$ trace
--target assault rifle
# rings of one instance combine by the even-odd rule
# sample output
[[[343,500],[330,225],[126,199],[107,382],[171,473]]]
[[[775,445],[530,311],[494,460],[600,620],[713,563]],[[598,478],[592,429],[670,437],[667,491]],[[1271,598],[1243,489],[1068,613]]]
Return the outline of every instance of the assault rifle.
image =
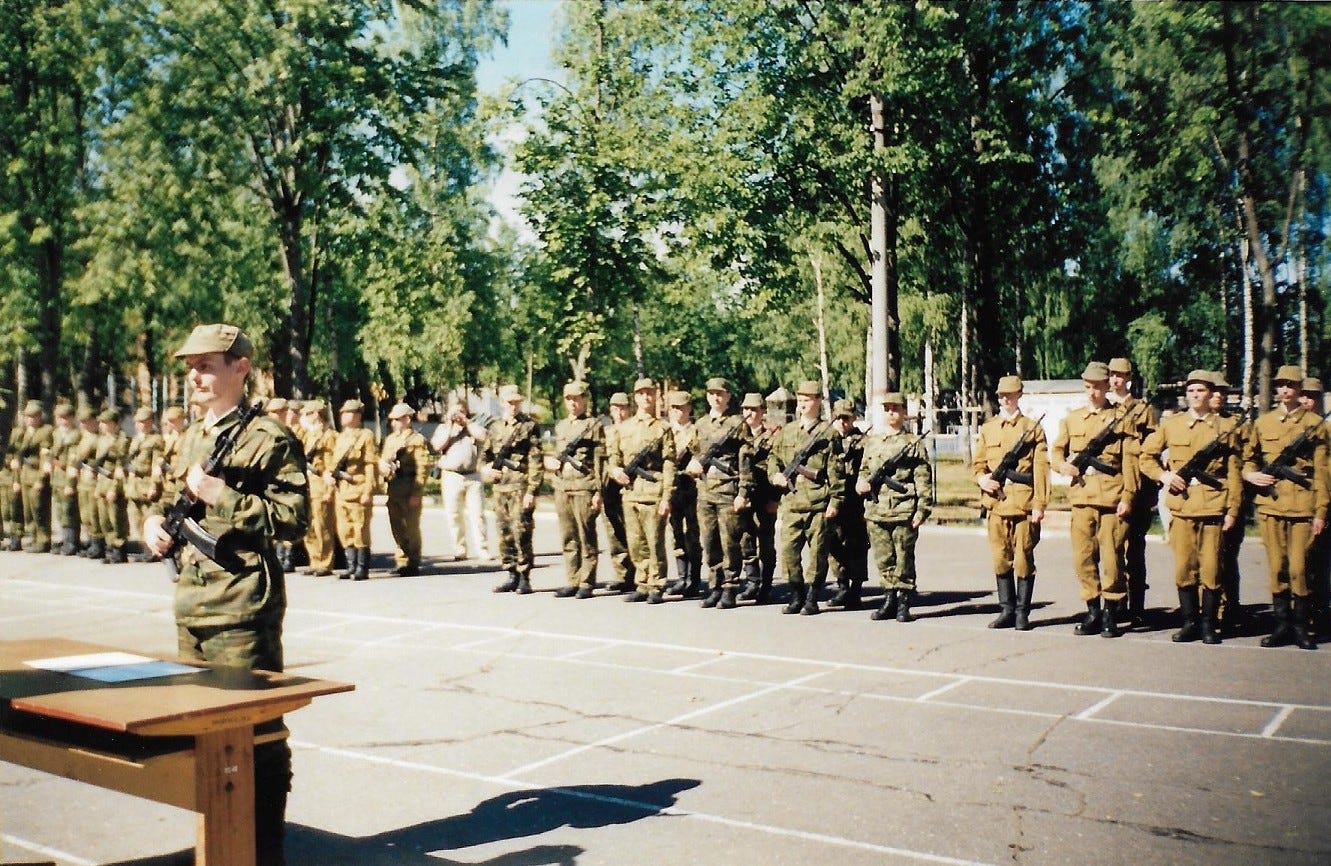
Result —
[[[521,426],[517,426],[497,452],[490,464],[493,471],[500,472],[506,468],[512,471],[521,471],[521,465],[511,459],[513,452],[516,448],[519,437],[523,429]]]
[[[599,421],[595,418],[591,418],[582,428],[576,437],[571,438],[557,456],[560,471],[565,464],[571,465],[577,472],[585,476],[592,470],[574,456],[576,449],[587,440],[587,435]]]
[[[723,448],[730,442],[734,440],[736,434],[744,425],[742,421],[731,426],[724,435],[712,442],[704,453],[699,459],[699,463],[703,466],[704,473],[709,468],[714,467],[723,475],[731,477],[736,476],[736,471],[719,456]]]
[[[402,463],[407,451],[407,446],[404,445],[397,450],[394,455],[392,460],[388,461],[389,469],[386,475],[385,481],[390,481],[394,479],[401,468]]]
[[[339,460],[330,473],[336,481],[348,482],[349,483],[354,481],[353,476],[346,471],[349,460],[349,452]]]
[[[886,486],[891,490],[899,494],[908,494],[911,490],[906,486],[892,477],[903,459],[927,434],[922,433],[881,464],[870,477],[868,481],[870,487],[869,498],[876,502],[879,498],[882,487]]]
[[[1227,447],[1232,431],[1222,432],[1211,441],[1195,452],[1176,472],[1188,486],[1195,479],[1213,489],[1220,489],[1224,482],[1204,469],[1219,455],[1223,447]],[[1186,499],[1188,495],[1187,486],[1180,495]]]
[[[640,477],[649,482],[657,482],[661,477],[657,472],[643,468],[642,463],[661,446],[662,439],[658,438],[647,445],[633,456],[623,468],[624,473],[631,478]]]
[[[176,500],[165,513],[163,528],[172,540],[172,548],[165,560],[173,583],[179,579],[178,552],[182,541],[188,543],[210,560],[229,570],[235,569],[239,563],[234,553],[227,554],[218,550],[218,539],[206,532],[191,514],[197,503],[187,489],[182,488]],[[219,434],[211,454],[201,467],[205,475],[215,476],[235,448],[238,440],[252,420],[263,413],[263,401],[239,409],[238,422],[230,429]]]
[[[999,483],[1001,488],[1008,481],[1028,485],[1033,484],[1034,480],[1032,473],[1021,473],[1016,471],[1017,463],[1029,448],[1034,445],[1036,432],[1041,429],[1041,424],[1045,416],[1041,415],[1039,419],[1030,424],[1021,436],[1005,454],[996,468],[991,472],[990,477]],[[1002,493],[1000,489],[998,498],[1002,498]]]
[[[93,465],[85,461],[79,464],[79,468],[88,470],[104,478],[110,479],[114,477],[114,471],[101,466]]]
[[[1311,489],[1312,483],[1308,477],[1294,469],[1293,465],[1309,442],[1314,431],[1321,432],[1324,428],[1324,423],[1331,413],[1322,416],[1318,424],[1305,427],[1296,438],[1283,448],[1276,458],[1266,463],[1259,471],[1264,474],[1273,476],[1278,480],[1287,480],[1306,490]],[[1273,500],[1278,499],[1277,485],[1273,484],[1269,487],[1255,487],[1255,495],[1269,495]],[[1265,459],[1259,445],[1259,454]]]
[[[1077,468],[1079,474],[1073,477],[1072,484],[1085,484],[1085,472],[1090,468],[1107,475],[1119,475],[1119,468],[1106,463],[1099,457],[1109,445],[1117,433],[1121,422],[1127,419],[1127,415],[1111,419],[1068,463]]]
[[[795,454],[781,473],[785,477],[787,484],[786,490],[792,490],[796,482],[796,476],[802,476],[811,481],[817,483],[818,479],[818,474],[809,469],[804,465],[825,440],[820,430],[815,429],[808,439]]]

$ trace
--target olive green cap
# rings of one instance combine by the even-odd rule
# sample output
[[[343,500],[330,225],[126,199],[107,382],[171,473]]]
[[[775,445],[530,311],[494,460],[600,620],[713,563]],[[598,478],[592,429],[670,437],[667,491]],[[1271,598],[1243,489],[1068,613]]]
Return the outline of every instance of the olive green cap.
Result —
[[[588,392],[586,383],[579,381],[575,381],[564,384],[562,393],[564,397],[579,397],[586,396]]]
[[[92,406],[81,406],[76,413],[76,419],[79,421],[94,420],[97,416],[97,412]]]
[[[761,409],[765,408],[765,404],[762,395],[756,392],[749,392],[745,394],[741,404],[741,408]]]
[[[822,397],[822,383],[816,380],[806,380],[801,382],[796,392],[798,396],[805,396]]]
[[[1088,363],[1081,376],[1082,381],[1102,382],[1107,381],[1109,377],[1109,368],[1103,362],[1093,361]]]
[[[503,402],[509,403],[518,402],[522,402],[524,398],[522,393],[518,386],[511,384],[501,386],[498,393],[498,398]]]
[[[996,391],[999,394],[1006,394],[1017,393],[1023,391],[1023,383],[1020,377],[1015,375],[1005,375],[999,379]]]
[[[1190,372],[1185,380],[1185,384],[1199,383],[1204,384],[1209,388],[1215,389],[1215,379],[1214,375],[1211,371],[1200,369],[1195,369]],[[1301,385],[1302,376],[1300,376],[1297,383]]]
[[[183,345],[174,354],[178,358],[217,352],[226,352],[239,357],[250,358],[253,353],[253,346],[248,336],[237,326],[220,323],[196,326]]]
[[[766,396],[766,401],[770,403],[779,403],[783,404],[792,399],[792,395],[781,385],[775,390]]]
[[[897,405],[906,406],[904,395],[900,392],[893,391],[882,394],[878,402],[881,405]]]
[[[321,399],[316,398],[303,402],[301,410],[302,414],[323,414],[326,408],[325,402]]]
[[[1303,380],[1301,391],[1305,393],[1323,393],[1323,388],[1320,378],[1308,377]]]
[[[1130,375],[1134,372],[1132,362],[1127,358],[1121,357],[1111,358],[1107,366],[1109,372]]]
[[[1212,375],[1214,379],[1214,384],[1216,389],[1230,390],[1232,387],[1222,371],[1212,371]]]
[[[74,415],[74,408],[72,404],[62,401],[54,406],[54,415],[58,417],[68,417]]]
[[[142,406],[136,412],[134,418],[136,422],[153,420],[154,415],[151,409],[146,406]]]
[[[340,412],[364,413],[364,403],[358,399],[353,398],[345,401],[340,408]]]
[[[98,420],[101,422],[112,422],[119,423],[120,419],[119,413],[111,409],[104,409],[98,416]]]
[[[632,404],[629,397],[626,392],[616,392],[611,395],[609,402],[609,405],[614,406],[628,406]]]
[[[1277,372],[1272,382],[1281,383],[1289,383],[1295,385],[1296,387],[1301,386],[1304,376],[1301,367],[1294,365],[1282,365]]]
[[[849,417],[853,419],[859,416],[858,415],[854,402],[848,399],[843,398],[835,401],[832,408],[832,417],[837,418]]]
[[[275,397],[266,402],[265,407],[265,412],[287,411],[289,403],[285,398]]]
[[[733,392],[730,382],[723,377],[714,377],[707,380],[705,386],[705,390],[710,391],[723,391],[729,393]]]
[[[414,416],[415,410],[408,403],[396,403],[390,410],[387,417],[392,420],[404,417]]]
[[[177,420],[185,417],[185,412],[184,407],[176,405],[166,407],[163,413],[163,420]]]
[[[655,390],[656,386],[653,380],[649,377],[642,377],[637,379],[634,385],[634,393],[645,390]]]
[[[692,401],[691,395],[687,391],[675,390],[669,392],[667,396],[667,405],[673,407],[685,405],[690,405]]]

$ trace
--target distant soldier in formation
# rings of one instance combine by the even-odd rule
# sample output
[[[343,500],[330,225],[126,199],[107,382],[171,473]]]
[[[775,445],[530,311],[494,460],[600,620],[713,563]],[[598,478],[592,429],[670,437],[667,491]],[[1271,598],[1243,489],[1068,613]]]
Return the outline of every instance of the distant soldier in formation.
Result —
[[[917,438],[911,437],[904,428],[906,409],[904,396],[898,392],[888,392],[881,397],[884,414],[884,431],[865,436],[862,459],[856,479],[856,491],[864,500],[864,515],[885,594],[882,605],[871,614],[873,620],[893,619],[904,623],[913,621],[911,610],[917,586],[915,550],[920,528],[930,515],[933,497],[931,472],[927,453]]]
[[[1221,627],[1230,634],[1237,632],[1241,617],[1241,607],[1239,554],[1252,509],[1252,490],[1249,486],[1240,484],[1240,508],[1233,525],[1222,529],[1221,557],[1219,582],[1220,588],[1219,614]],[[1211,412],[1234,423],[1234,428],[1230,434],[1233,451],[1242,458],[1251,435],[1252,419],[1248,414],[1231,417],[1226,406],[1226,396],[1231,387],[1221,372],[1211,371],[1215,384],[1209,403]]]
[[[1273,647],[1292,642],[1305,649],[1317,648],[1307,627],[1310,611],[1310,589],[1307,579],[1307,556],[1315,537],[1323,531],[1331,491],[1328,487],[1326,430],[1319,415],[1298,405],[1304,375],[1300,367],[1288,365],[1280,367],[1274,380],[1277,405],[1256,420],[1244,460],[1243,479],[1255,488],[1255,503],[1267,558],[1276,624],[1272,634],[1262,640],[1262,646]]]
[[[1130,510],[1126,517],[1127,529],[1124,550],[1124,570],[1127,598],[1127,621],[1133,628],[1144,624],[1146,589],[1148,589],[1145,558],[1146,536],[1152,525],[1159,494],[1159,485],[1142,475],[1138,468],[1136,486]],[[1109,400],[1124,411],[1120,427],[1140,445],[1159,424],[1158,414],[1150,404],[1132,394],[1130,388],[1134,369],[1130,359],[1120,357],[1111,359],[1108,365],[1109,375]]]
[[[74,407],[68,403],[59,403],[55,410],[56,425],[51,452],[49,476],[51,480],[53,521],[59,526],[59,535],[52,538],[52,552],[67,556],[77,554],[80,543],[80,521],[77,489],[78,471],[78,461],[77,450],[82,437],[75,415]]]
[[[1324,531],[1315,537],[1308,555],[1307,571],[1310,596],[1310,628],[1313,634],[1325,634],[1328,620],[1328,596],[1331,590],[1331,533]],[[1321,416],[1324,399],[1323,387],[1319,378],[1307,377],[1303,381],[1299,401],[1302,408],[1311,413]],[[1329,445],[1328,456],[1328,487],[1331,488],[1331,445]]]
[[[0,522],[3,528],[3,541],[0,545],[0,550],[9,551],[17,551],[21,549],[22,535],[22,489],[17,472],[14,468],[17,444],[22,435],[22,426],[20,418],[11,430],[4,432],[3,455],[0,459]]]
[[[838,588],[828,605],[850,610],[858,609],[861,602],[862,587],[867,577],[870,540],[866,523],[864,498],[856,489],[858,476],[862,462],[864,437],[856,425],[857,412],[853,402],[847,399],[839,399],[833,404],[832,425],[840,435],[839,445],[844,489],[841,506],[835,518],[828,523],[829,570]]]
[[[667,415],[676,452],[674,456],[677,469],[670,505],[669,523],[677,579],[666,588],[667,594],[691,597],[697,594],[701,585],[700,575],[702,558],[701,541],[697,510],[698,498],[698,485],[694,478],[683,471],[695,455],[698,444],[692,416],[692,399],[688,391],[677,390],[667,393]]]
[[[49,473],[49,462],[54,433],[52,425],[46,422],[44,409],[39,401],[30,400],[24,410],[22,431],[15,448],[15,457],[11,466],[21,487],[22,520],[18,535],[30,539],[29,552],[47,553],[50,548],[50,523],[51,489]]]
[[[554,427],[554,453],[544,457],[544,467],[551,479],[564,559],[567,584],[554,592],[557,597],[591,598],[595,590],[599,548],[597,533],[597,518],[601,505],[601,482],[604,472],[604,434],[600,420],[590,413],[587,386],[581,382],[569,382],[562,388],[566,415]]]
[[[1187,377],[1185,395],[1188,409],[1164,419],[1143,445],[1141,466],[1144,474],[1164,487],[1172,517],[1168,538],[1175,557],[1175,582],[1178,592],[1182,628],[1171,637],[1176,643],[1200,639],[1208,645],[1221,642],[1217,631],[1223,534],[1237,523],[1241,501],[1241,487],[1234,421],[1212,412],[1211,404],[1214,376],[1207,370],[1194,370]]]
[[[325,482],[335,488],[337,534],[346,552],[347,568],[339,577],[360,581],[368,579],[371,550],[371,512],[374,492],[378,482],[378,457],[374,434],[363,426],[364,404],[355,398],[343,402],[339,413],[342,428],[336,439]]]
[[[777,428],[770,428],[766,423],[766,408],[761,393],[751,392],[746,394],[741,404],[742,419],[748,428],[749,444],[745,457],[752,484],[749,507],[740,513],[741,545],[745,583],[738,600],[763,604],[769,600],[777,560],[775,542],[775,526],[780,497],[772,485],[768,472],[768,463],[773,439]]]
[[[415,410],[408,403],[396,403],[387,414],[391,429],[382,442],[378,469],[387,486],[387,508],[391,532],[396,546],[394,574],[398,576],[416,576],[420,571],[422,541],[421,536],[422,497],[429,469],[431,454],[428,442],[414,427]]]
[[[751,480],[747,457],[751,433],[741,416],[732,409],[731,385],[725,378],[716,377],[706,380],[706,392],[709,411],[693,425],[694,444],[690,459],[678,469],[696,484],[696,504],[701,553],[705,556],[709,574],[709,589],[701,605],[705,608],[731,609],[736,607],[743,571],[741,548],[741,516],[751,508]]]
[[[827,551],[828,521],[836,518],[844,494],[838,445],[839,433],[821,417],[822,383],[810,380],[802,383],[797,390],[796,418],[783,427],[773,443],[769,465],[769,480],[783,495],[779,511],[781,526],[781,560],[792,596],[782,612],[788,614],[814,615],[819,613],[818,596],[825,582],[828,566]],[[806,550],[809,558],[807,571],[803,559]]]
[[[155,429],[153,411],[146,406],[140,408],[135,415],[136,435],[131,439],[124,465],[124,479],[123,486],[127,507],[128,525],[131,529],[131,534],[136,534],[150,510],[160,497],[163,479],[162,465],[165,447],[164,439]],[[156,562],[157,556],[145,548],[133,556],[134,561]]]
[[[503,407],[503,416],[490,424],[480,459],[480,471],[483,478],[492,485],[493,503],[499,540],[500,565],[508,574],[507,580],[493,588],[495,592],[531,593],[530,575],[534,562],[532,541],[536,496],[543,478],[539,433],[536,423],[521,408],[525,397],[515,385],[501,387],[499,396]]]
[[[485,429],[470,419],[465,397],[454,401],[449,408],[447,422],[439,425],[430,443],[438,456],[441,492],[445,513],[445,524],[456,560],[487,558],[487,552],[483,508],[483,486],[478,469],[480,444],[485,438]]]
[[[676,474],[676,448],[671,427],[656,416],[657,389],[652,379],[644,377],[636,381],[634,391],[636,413],[618,426],[612,448],[607,455],[610,477],[624,489],[623,499],[627,540],[635,571],[636,589],[624,601],[658,604],[663,601],[665,554],[664,540],[666,520],[670,516],[672,495]]]
[[[981,507],[987,518],[987,529],[1001,611],[988,627],[1028,630],[1032,627],[1029,620],[1036,573],[1034,554],[1049,497],[1049,462],[1046,436],[1038,420],[1023,415],[1019,405],[1024,385],[1018,376],[1008,375],[999,379],[997,391],[999,414],[982,424],[972,466],[973,477],[982,492]]]
[[[96,494],[97,475],[92,467],[99,441],[99,428],[98,413],[87,405],[78,410],[76,416],[80,426],[80,440],[75,452],[75,464],[79,471],[77,490],[80,520],[83,533],[88,539],[87,545],[79,550],[80,555],[89,558],[99,559],[106,553],[99,522]]]
[[[1123,556],[1131,511],[1137,491],[1139,441],[1135,431],[1123,430],[1127,408],[1108,402],[1109,369],[1101,362],[1090,362],[1081,376],[1087,404],[1064,415],[1052,451],[1052,465],[1071,480],[1071,536],[1074,564],[1087,614],[1073,631],[1080,636],[1099,633],[1106,638],[1118,637],[1117,608],[1127,595],[1123,571]]]
[[[124,491],[124,466],[129,453],[130,439],[122,430],[119,412],[107,408],[98,416],[99,432],[96,450],[90,463],[96,475],[95,498],[98,529],[104,545],[103,561],[109,564],[119,564],[127,561],[125,547],[128,540],[128,511]]]
[[[609,474],[609,459],[604,461],[602,484],[602,510],[605,518],[607,539],[612,570],[616,582],[611,588],[621,592],[631,592],[635,586],[636,570],[629,553],[623,501],[623,489]],[[607,456],[615,450],[621,424],[632,415],[632,404],[625,392],[615,392],[609,400],[609,413],[611,422],[605,430],[604,452]]]
[[[333,467],[338,434],[327,426],[326,405],[322,399],[313,399],[303,403],[301,426],[303,431],[302,444],[305,456],[309,494],[309,524],[304,543],[309,561],[310,576],[325,577],[332,575],[337,530],[334,500],[337,482],[330,484],[327,479]]]

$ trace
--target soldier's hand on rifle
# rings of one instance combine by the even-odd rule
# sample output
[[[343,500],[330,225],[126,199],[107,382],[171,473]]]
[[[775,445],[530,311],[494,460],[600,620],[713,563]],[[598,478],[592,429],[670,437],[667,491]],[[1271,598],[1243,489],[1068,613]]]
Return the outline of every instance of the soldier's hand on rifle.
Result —
[[[1076,465],[1071,462],[1071,454],[1069,460],[1062,463],[1059,468],[1060,473],[1075,479],[1081,476],[1081,472]]]
[[[770,475],[769,479],[773,486],[779,487],[784,489],[789,487],[789,483],[784,473],[777,472]]]
[[[997,482],[988,474],[982,474],[977,479],[977,483],[981,490],[991,495],[996,495],[1001,491],[1002,485]]]
[[[206,474],[201,465],[196,464],[187,471],[185,478],[185,486],[193,498],[207,505],[216,505],[227,486],[222,478]]]
[[[493,483],[499,480],[501,476],[501,472],[497,470],[491,465],[487,464],[481,467],[480,472],[483,479],[488,482]]]
[[[1166,471],[1162,473],[1160,480],[1162,484],[1172,493],[1181,494],[1187,489],[1187,482],[1178,474],[1170,471]]]
[[[695,457],[689,461],[685,468],[685,473],[695,478],[700,478],[704,474],[705,470],[699,459]]]
[[[534,509],[536,500],[534,495],[530,493],[526,493],[523,497],[522,502],[522,511],[531,511]]]
[[[1228,532],[1233,529],[1237,522],[1235,517],[1231,515],[1225,515],[1222,521],[1222,532]]]
[[[591,512],[596,513],[600,511],[602,506],[602,495],[598,492],[593,494],[590,504],[590,508]]]
[[[556,456],[546,454],[543,458],[543,465],[546,470],[552,472],[558,472],[561,468],[561,462]]]
[[[630,486],[632,480],[622,468],[616,468],[611,474],[611,478],[618,484],[623,487],[627,487]]]
[[[660,504],[658,508],[658,515],[663,518],[669,516],[671,512],[671,508],[669,500],[665,498]]]
[[[386,477],[391,477],[394,471],[394,467],[392,462],[382,458],[378,463],[378,467],[381,474]]]
[[[1029,519],[1032,524],[1040,524],[1046,512],[1042,509],[1034,509],[1031,513]]]
[[[862,495],[869,495],[872,491],[872,487],[867,479],[862,478],[857,481],[855,488],[856,492]]]
[[[917,513],[912,517],[911,524],[912,529],[917,529],[924,523],[924,515]]]
[[[1259,471],[1245,472],[1242,477],[1246,482],[1255,487],[1262,488],[1268,488],[1274,485],[1277,480],[1275,476]]]
[[[825,512],[825,518],[828,520],[832,520],[836,518],[840,510],[835,506],[829,504]]]
[[[733,510],[737,513],[743,512],[745,510],[749,507],[749,501],[742,495],[737,495],[734,500],[733,505]]]
[[[169,534],[164,530],[164,518],[160,515],[150,515],[145,519],[142,529],[142,537],[144,545],[160,556],[165,556],[170,552],[172,545],[172,540]]]
[[[1128,517],[1131,511],[1131,501],[1120,501],[1116,509],[1116,515],[1121,519]]]

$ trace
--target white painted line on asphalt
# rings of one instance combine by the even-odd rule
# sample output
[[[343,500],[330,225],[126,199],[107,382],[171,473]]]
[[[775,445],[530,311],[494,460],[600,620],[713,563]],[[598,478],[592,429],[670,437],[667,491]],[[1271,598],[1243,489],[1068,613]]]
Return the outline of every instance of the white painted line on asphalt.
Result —
[[[351,749],[325,746],[293,739],[290,744],[295,748],[394,768],[469,780],[518,791],[541,791],[571,798],[589,800],[617,806],[641,809],[648,816],[657,814],[688,818],[769,835],[782,836],[841,847],[908,858],[924,862],[947,864],[951,866],[995,866],[986,862],[882,845],[848,838],[735,819],[681,808],[611,796],[573,788],[547,787],[514,778],[514,773],[503,776],[490,776],[433,765],[375,755]]]
[[[583,656],[613,648],[612,646],[604,642],[599,641],[594,644],[581,649],[575,650],[551,657],[556,660],[570,660],[579,658]]]
[[[1125,693],[1122,692],[1112,692],[1101,700],[1089,707],[1083,710],[1074,717],[1079,720],[1091,720],[1100,711],[1114,702]]]
[[[27,850],[45,857],[50,857],[61,861],[65,861],[76,866],[98,866],[97,861],[88,860],[67,852],[7,834],[0,834],[0,840],[10,845]]]
[[[1291,714],[1294,708],[1290,706],[1285,706],[1279,710],[1263,729],[1261,735],[1266,738],[1274,737],[1275,734]]]
[[[913,699],[917,702],[926,702],[934,697],[945,693],[965,684],[972,682],[971,676],[961,676],[954,681],[932,690]]]
[[[522,775],[544,766],[562,761],[579,754],[638,737],[657,730],[678,725],[695,718],[753,700],[783,689],[823,676],[827,672],[819,671],[781,683],[771,685],[762,689],[702,707],[661,722],[648,725],[570,749],[564,752],[514,769],[505,775],[511,778]]]
[[[713,664],[726,658],[728,654],[722,651],[717,653],[713,656],[694,663],[683,665],[666,671],[672,674],[684,674],[692,672]]]

